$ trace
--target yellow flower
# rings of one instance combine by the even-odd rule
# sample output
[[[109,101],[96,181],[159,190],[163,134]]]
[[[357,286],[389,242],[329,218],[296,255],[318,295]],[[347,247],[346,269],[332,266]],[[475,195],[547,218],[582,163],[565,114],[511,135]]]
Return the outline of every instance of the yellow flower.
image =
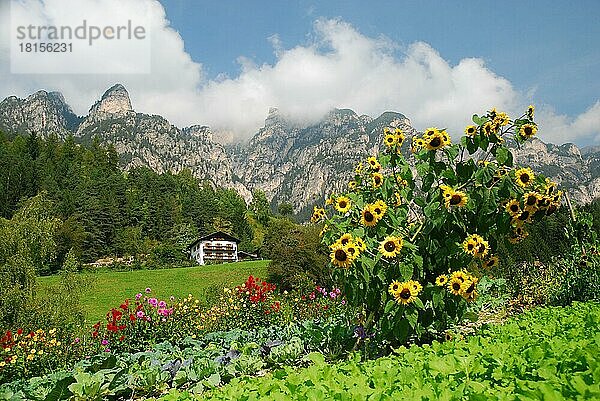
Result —
[[[442,196],[446,199],[447,199],[451,198],[454,191],[450,186],[442,184],[438,187],[442,190]]]
[[[471,137],[476,135],[477,131],[477,127],[473,125],[470,125],[466,127],[464,132],[467,136],[471,136]]]
[[[400,288],[392,294],[397,302],[402,304],[407,305],[415,301],[419,292],[415,289],[414,285],[410,282],[400,283]]]
[[[537,132],[537,127],[536,125],[527,123],[522,125],[519,130],[519,133],[523,138],[528,139],[534,136]]]
[[[411,286],[412,290],[416,292],[416,294],[420,293],[423,287],[422,286],[418,281],[413,280],[409,280],[407,283]]]
[[[384,138],[384,142],[387,147],[391,147],[397,144],[397,139],[396,135],[389,133],[387,134],[386,134]]]
[[[398,145],[402,145],[405,139],[405,136],[403,132],[400,128],[396,128],[395,131],[397,143]]]
[[[26,358],[28,360],[33,360],[35,356],[33,355],[35,354],[28,354]]]
[[[345,213],[349,211],[351,207],[351,202],[349,198],[345,196],[341,196],[336,199],[335,208],[338,212],[343,213]]]
[[[402,197],[399,192],[394,192],[395,201],[393,205],[397,207],[402,205]]]
[[[348,186],[350,190],[355,190],[357,188],[357,184],[356,181],[353,180],[348,183]]]
[[[556,190],[557,184],[549,179],[547,177],[544,190],[545,194],[549,196],[554,194],[554,193]]]
[[[392,258],[398,255],[403,247],[403,239],[400,237],[392,236],[388,236],[380,243],[379,250],[383,256],[388,258]]]
[[[311,217],[311,221],[312,223],[316,223],[322,220],[325,216],[325,210],[316,206],[314,206],[313,213]]]
[[[383,183],[383,175],[377,172],[374,172],[372,176],[373,187],[377,188],[381,187]]]
[[[389,286],[388,292],[393,296],[401,289],[402,285],[403,284],[396,280],[394,280]]]
[[[347,233],[345,233],[331,246],[333,250],[333,248],[338,246],[339,245],[345,246],[352,242],[353,240],[353,238],[351,234]]]
[[[461,294],[461,290],[463,283],[459,278],[453,277],[448,282],[448,289],[451,293],[455,295],[459,295]]]
[[[511,199],[507,204],[506,206],[506,210],[512,217],[516,216],[520,214],[521,210],[519,202],[515,199]]]
[[[529,105],[527,111],[527,115],[530,120],[532,120],[534,115],[535,109],[536,108],[532,105]]]
[[[388,208],[386,204],[383,200],[377,200],[372,206],[372,210],[373,212],[379,219],[383,217]]]
[[[479,236],[475,234],[474,234],[466,238],[462,245],[463,247],[464,252],[470,254],[474,255],[475,251],[476,248],[478,244],[478,240]]]
[[[355,170],[356,174],[361,174],[363,170],[363,163],[361,162],[359,162],[356,167]]]
[[[341,245],[339,245],[333,248],[330,255],[332,264],[338,267],[347,268],[352,264],[353,260],[353,256],[348,253],[347,248]]]
[[[355,237],[357,238],[354,238],[354,243],[358,248],[361,252],[365,250],[366,250],[366,245],[364,241],[359,237]]]
[[[448,281],[448,279],[447,275],[442,274],[436,278],[435,284],[442,287],[446,285]]]
[[[537,208],[538,199],[540,199],[541,195],[534,192],[529,192],[525,194],[524,193],[523,199],[525,208]]]
[[[498,126],[504,126],[508,124],[510,120],[509,116],[504,112],[501,112],[497,113],[494,119],[494,124]]]
[[[456,192],[452,193],[450,197],[445,197],[445,205],[448,210],[452,207],[463,207],[467,204],[468,199],[467,195],[464,192],[460,191],[454,191]]]
[[[533,181],[534,179],[534,175],[533,171],[529,168],[521,168],[515,171],[515,179],[517,184],[522,187],[526,187],[530,185]]]
[[[490,269],[498,265],[499,261],[499,260],[498,256],[492,255],[494,256],[491,256],[483,263],[483,267],[487,269]]]
[[[369,165],[373,171],[377,172],[380,170],[381,166],[376,157],[372,156],[368,158],[367,161]]]
[[[372,205],[368,205],[362,210],[361,217],[361,224],[368,227],[371,227],[376,225],[380,218],[380,217],[375,215],[372,209]]]
[[[426,132],[433,132],[433,134],[429,134],[423,139],[427,150],[434,151],[440,149],[444,147],[449,143],[446,141],[450,139],[445,132],[440,132],[435,129],[431,128]],[[429,131],[433,129],[435,131]]]

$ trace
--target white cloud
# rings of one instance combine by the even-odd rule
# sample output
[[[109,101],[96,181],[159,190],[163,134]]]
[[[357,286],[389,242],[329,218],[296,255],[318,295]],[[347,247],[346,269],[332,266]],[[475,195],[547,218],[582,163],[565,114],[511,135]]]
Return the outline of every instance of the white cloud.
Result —
[[[113,5],[119,3],[119,15],[134,15],[151,8],[152,56],[152,74],[112,75],[13,75],[7,73],[6,42],[0,41],[0,96],[14,94],[24,96],[38,89],[61,90],[78,113],[83,114],[104,90],[116,82],[122,82],[130,92],[135,110],[163,115],[177,125],[206,124],[216,129],[235,133],[238,138],[247,138],[262,126],[269,107],[278,107],[283,114],[298,122],[316,121],[333,108],[350,108],[361,114],[376,116],[387,110],[399,111],[411,119],[416,128],[423,129],[431,125],[448,128],[451,132],[460,133],[472,115],[493,107],[517,114],[529,103],[530,95],[516,90],[509,81],[490,70],[480,58],[465,58],[453,66],[428,44],[419,41],[403,49],[386,37],[371,38],[364,36],[351,25],[340,20],[316,20],[310,42],[285,49],[277,35],[265,39],[274,47],[276,63],[259,65],[240,55],[241,72],[235,77],[220,76],[214,80],[205,80],[201,64],[194,62],[184,49],[184,42],[177,32],[171,28],[160,3],[155,0],[81,0],[69,3],[68,12],[76,15],[93,7],[110,21]],[[574,120],[555,113],[548,107],[539,108],[538,118],[543,139],[559,142],[587,137],[600,141],[599,102]],[[19,4],[38,4],[37,18],[47,18],[49,11],[64,8],[63,0],[18,0]],[[97,61],[110,65],[126,58],[108,54]]]

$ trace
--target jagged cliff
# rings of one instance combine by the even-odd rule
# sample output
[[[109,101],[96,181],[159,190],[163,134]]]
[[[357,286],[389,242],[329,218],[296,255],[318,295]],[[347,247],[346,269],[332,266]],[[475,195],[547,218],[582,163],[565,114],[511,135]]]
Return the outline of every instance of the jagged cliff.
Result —
[[[290,202],[296,211],[306,210],[330,192],[342,190],[352,175],[353,166],[367,155],[376,153],[381,143],[382,129],[385,125],[401,127],[409,137],[415,133],[409,120],[400,113],[386,112],[376,118],[358,114],[348,109],[334,109],[319,122],[308,126],[299,126],[283,119],[276,109],[271,109],[263,127],[245,144],[223,146],[214,140],[212,131],[206,126],[197,125],[179,129],[160,116],[137,113],[133,108],[127,91],[121,84],[116,84],[105,92],[84,117],[77,117],[59,92],[39,91],[23,100],[13,96],[0,101],[0,130],[12,135],[34,133],[43,137],[54,134],[61,138],[72,134],[78,142],[87,142],[97,136],[103,144],[112,144],[120,155],[123,169],[145,166],[159,172],[178,172],[185,168],[190,169],[194,176],[221,186],[235,188],[249,201],[252,190],[261,189],[273,203]],[[600,148],[578,148],[575,144],[553,145],[534,139],[513,152],[517,163],[531,166],[556,180],[569,191],[575,201],[586,203],[600,196]]]

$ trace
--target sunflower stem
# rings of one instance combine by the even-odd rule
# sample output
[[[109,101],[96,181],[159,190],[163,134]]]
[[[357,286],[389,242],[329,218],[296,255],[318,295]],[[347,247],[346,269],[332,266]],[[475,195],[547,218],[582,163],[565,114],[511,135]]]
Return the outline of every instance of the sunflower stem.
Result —
[[[423,228],[424,227],[424,223],[421,223],[419,227],[415,233],[411,238],[410,242],[413,243],[416,238]]]

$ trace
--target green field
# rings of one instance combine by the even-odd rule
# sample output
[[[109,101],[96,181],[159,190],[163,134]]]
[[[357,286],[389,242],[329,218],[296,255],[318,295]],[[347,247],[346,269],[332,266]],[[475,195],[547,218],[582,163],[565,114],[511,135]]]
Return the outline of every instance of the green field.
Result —
[[[107,271],[95,273],[82,273],[89,285],[86,289],[82,300],[86,313],[87,320],[94,321],[102,319],[110,308],[118,306],[125,298],[133,298],[137,292],[143,292],[146,287],[152,288],[152,294],[158,298],[181,297],[190,294],[201,298],[206,289],[216,286],[218,287],[240,285],[250,275],[266,278],[268,260],[255,261],[193,267],[155,270],[142,270],[122,272]],[[43,293],[44,287],[57,283],[60,277],[55,276],[49,277],[38,277],[38,283]]]

